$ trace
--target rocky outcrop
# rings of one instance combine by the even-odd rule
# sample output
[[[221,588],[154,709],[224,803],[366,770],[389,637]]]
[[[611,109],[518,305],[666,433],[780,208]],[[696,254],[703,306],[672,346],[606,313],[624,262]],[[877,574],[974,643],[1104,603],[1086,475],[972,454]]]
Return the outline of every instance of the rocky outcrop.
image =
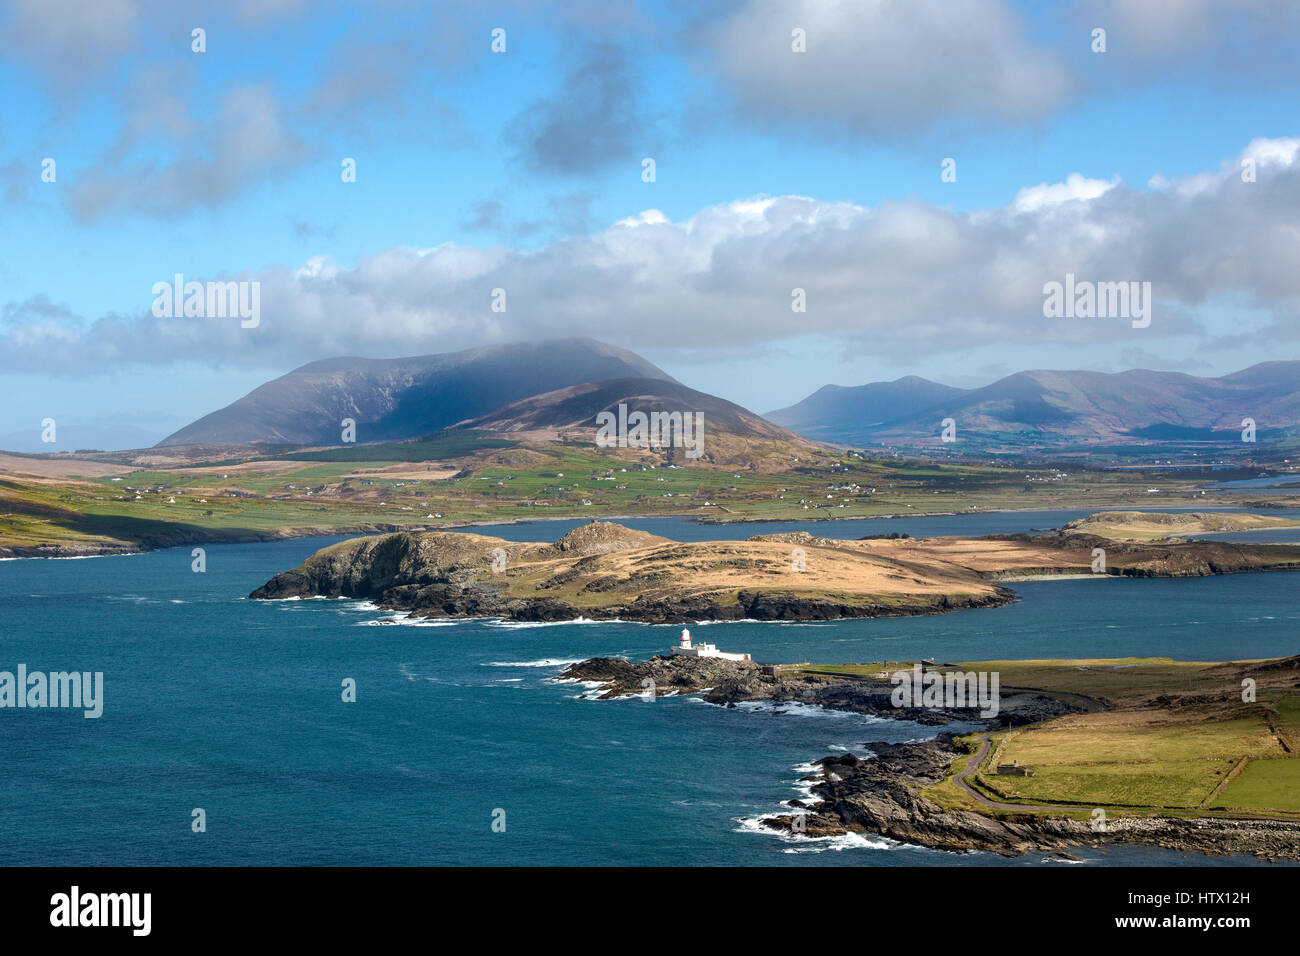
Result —
[[[646,661],[634,662],[624,658],[594,658],[570,665],[559,675],[558,680],[572,680],[603,685],[590,696],[600,699],[611,699],[645,692],[650,680],[657,696],[694,693],[725,683],[754,678],[760,673],[760,666],[751,661],[734,661],[717,658],[655,656]]]
[[[897,707],[891,698],[896,685],[887,679],[879,680],[760,666],[751,661],[660,655],[638,663],[621,658],[595,658],[570,665],[558,678],[602,684],[599,692],[592,695],[604,700],[644,692],[649,679],[659,695],[702,692],[706,701],[724,706],[747,702],[796,703],[940,726],[957,720],[994,728],[1034,723],[1084,709],[1080,704],[1038,693],[1017,691],[1001,695],[997,716],[982,718],[977,707]]]

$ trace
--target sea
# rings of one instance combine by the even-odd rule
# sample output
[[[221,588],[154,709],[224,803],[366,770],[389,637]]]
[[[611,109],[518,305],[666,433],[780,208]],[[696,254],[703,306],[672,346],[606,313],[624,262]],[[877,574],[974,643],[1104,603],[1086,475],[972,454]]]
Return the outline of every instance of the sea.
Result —
[[[1016,858],[923,849],[868,835],[815,839],[766,831],[756,821],[805,791],[811,760],[851,752],[868,755],[868,742],[924,740],[934,727],[792,705],[721,708],[692,697],[596,701],[586,686],[554,680],[568,663],[603,654],[642,660],[673,645],[681,628],[614,622],[531,625],[488,620],[412,622],[358,600],[250,601],[247,593],[339,537],[206,546],[206,571],[194,573],[189,547],[128,556],[0,561],[0,670],[103,672],[103,713],[97,720],[68,709],[0,709],[0,865],[503,865],[1030,866],[1260,865],[1251,857],[1214,857],[1142,847],[1074,851],[1074,861],[1045,853]],[[1207,661],[1278,656],[1300,652],[1300,577],[1264,573],[1185,580],[1086,579],[1018,583],[1013,605],[923,617],[800,624],[741,622],[699,625],[696,635],[764,662],[1154,656]],[[914,535],[1013,533],[1055,527],[1087,511],[1044,511],[823,522],[707,526],[682,518],[627,519],[624,524],[683,540],[723,539],[795,529],[841,538],[896,532]],[[472,529],[516,540],[552,540],[581,522],[560,521]]]

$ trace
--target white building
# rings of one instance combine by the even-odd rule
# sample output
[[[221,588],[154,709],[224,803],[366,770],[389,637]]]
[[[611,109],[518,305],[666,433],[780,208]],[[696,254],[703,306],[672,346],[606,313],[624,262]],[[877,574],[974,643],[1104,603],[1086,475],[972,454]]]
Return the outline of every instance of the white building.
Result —
[[[715,644],[703,643],[693,643],[688,629],[683,629],[679,644],[671,649],[671,655],[677,655],[716,658],[738,661],[751,660],[750,655],[746,653],[728,653],[719,651]]]

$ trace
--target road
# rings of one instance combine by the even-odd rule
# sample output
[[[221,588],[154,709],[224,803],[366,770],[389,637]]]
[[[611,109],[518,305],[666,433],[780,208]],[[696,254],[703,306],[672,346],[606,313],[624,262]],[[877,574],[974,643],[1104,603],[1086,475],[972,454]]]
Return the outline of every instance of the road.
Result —
[[[1025,805],[996,802],[973,789],[967,782],[967,778],[973,774],[983,762],[991,745],[989,732],[977,735],[981,741],[981,747],[977,754],[968,762],[965,769],[953,777],[953,781],[968,795],[981,805],[989,808],[1005,810],[1035,812],[1046,810],[1080,811],[1087,809],[1079,806],[1044,804]]]

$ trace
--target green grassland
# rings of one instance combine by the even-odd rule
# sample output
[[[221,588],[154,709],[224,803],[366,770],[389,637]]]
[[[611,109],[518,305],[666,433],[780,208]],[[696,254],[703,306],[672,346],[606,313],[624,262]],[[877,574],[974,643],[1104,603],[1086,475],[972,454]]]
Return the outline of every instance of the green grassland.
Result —
[[[303,461],[388,463],[401,462],[442,461],[467,455],[480,450],[516,447],[520,443],[477,430],[461,429],[436,432],[419,440],[356,445],[318,450],[293,452],[278,456],[282,460]]]
[[[1005,660],[952,663],[958,669],[998,672],[1002,689],[1028,688],[1057,693],[1080,695],[1101,701],[1120,700],[1153,694],[1186,692],[1200,687],[1221,687],[1224,681],[1221,675],[1207,673],[1205,663],[1178,661],[1168,658],[1117,658],[1111,659],[1043,660]],[[818,666],[807,668],[822,673],[840,673],[850,676],[871,677],[911,666],[911,662],[871,662]]]
[[[1210,805],[1214,808],[1300,812],[1300,759],[1276,757],[1250,760],[1242,771]]]
[[[981,773],[981,784],[1007,802],[1065,802],[1107,807],[1149,807],[1193,809],[1203,804],[1244,756],[1284,756],[1262,713],[1254,718],[1149,726],[1128,724],[1068,726],[1053,722],[1009,736],[1003,743],[997,762],[1017,761],[1036,770],[1033,777],[1015,777]],[[1300,813],[1300,802],[1293,801],[1293,809]],[[1300,761],[1291,766],[1300,771]]]
[[[780,520],[810,521],[917,514],[1064,508],[1132,508],[1144,505],[1206,506],[1216,500],[1200,495],[1196,480],[1161,478],[1159,494],[1150,494],[1151,476],[1134,470],[1064,471],[961,462],[930,464],[820,449],[789,460],[782,470],[704,467],[698,463],[568,442],[522,444],[470,433],[432,435],[421,441],[285,453],[272,460],[247,459],[222,473],[210,460],[163,468],[155,465],[115,476],[40,483],[0,478],[0,550],[51,548],[88,552],[113,547],[156,547],[169,541],[258,539],[269,534],[302,534],[410,527],[439,527],[548,518],[687,515],[709,522]],[[116,453],[98,460],[124,460]]]

